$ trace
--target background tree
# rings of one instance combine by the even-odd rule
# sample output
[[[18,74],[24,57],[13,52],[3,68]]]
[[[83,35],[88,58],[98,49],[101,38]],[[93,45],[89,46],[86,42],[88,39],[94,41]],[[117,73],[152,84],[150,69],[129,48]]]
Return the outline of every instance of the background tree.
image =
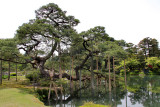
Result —
[[[138,45],[141,50],[143,50],[143,51],[145,55],[146,58],[147,56],[150,57],[154,56],[158,56],[159,52],[158,45],[158,41],[155,39],[149,38],[151,37],[148,37],[144,38],[144,39],[140,41]]]
[[[138,49],[137,45],[135,45],[132,43],[126,43],[126,47],[125,51],[128,52],[128,57],[132,57],[134,55],[138,53]]]
[[[15,41],[15,39],[1,39],[0,42],[0,48],[1,54],[2,58],[1,56],[1,62],[3,60],[8,62],[8,65],[8,67],[6,69],[5,67],[6,65],[7,66],[6,63],[7,64],[5,61],[4,64],[2,64],[5,65],[5,66],[4,66],[2,68],[2,72],[4,69],[8,70],[8,80],[10,80],[10,76],[11,66],[11,62],[16,62],[16,60],[15,56],[19,55],[20,54],[18,48],[17,50],[17,45]],[[16,68],[15,65],[12,64],[12,69],[14,65],[14,68]]]
[[[136,58],[139,62],[139,70],[142,71],[145,67],[146,63],[145,60],[145,56],[142,50],[139,50],[136,56]]]
[[[108,56],[108,64],[109,68],[108,66],[109,70],[109,91],[111,91],[111,79],[110,75],[111,71],[110,64],[110,59],[111,57],[118,58],[124,58],[126,56],[126,52],[124,50],[121,46],[118,46],[116,42],[108,41],[105,42],[100,44],[99,45],[99,49],[101,49],[101,54],[104,54],[104,58],[107,58]],[[114,73],[114,79],[115,77],[115,71]],[[114,70],[116,69],[114,68],[113,68]]]

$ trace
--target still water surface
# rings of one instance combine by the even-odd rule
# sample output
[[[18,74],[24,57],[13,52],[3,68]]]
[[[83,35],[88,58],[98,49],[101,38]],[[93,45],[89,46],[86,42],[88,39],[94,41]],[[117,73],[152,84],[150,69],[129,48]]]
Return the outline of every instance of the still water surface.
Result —
[[[78,89],[79,86],[78,85],[73,89],[77,91],[73,91],[74,94],[72,95],[68,94],[71,93],[66,91],[64,95],[64,92],[63,95],[59,95],[59,97],[57,101],[54,95],[53,97],[52,95],[52,99],[49,101],[44,100],[45,105],[53,107],[77,107],[81,106],[85,102],[91,101],[97,104],[107,105],[111,105],[111,107],[160,107],[160,76],[128,76],[127,79],[127,87],[124,83],[123,79],[116,82],[116,86],[118,87],[113,88],[112,86],[112,91],[110,92],[108,91],[108,87],[106,87],[103,83],[99,86],[97,86],[96,85],[95,90],[91,90],[88,86],[88,88],[83,88],[83,86],[81,90]]]

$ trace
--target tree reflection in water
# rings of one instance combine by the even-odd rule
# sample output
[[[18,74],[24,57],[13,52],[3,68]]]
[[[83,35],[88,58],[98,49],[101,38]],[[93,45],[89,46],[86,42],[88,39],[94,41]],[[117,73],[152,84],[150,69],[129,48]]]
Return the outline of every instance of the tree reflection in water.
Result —
[[[120,80],[116,82],[116,87],[112,87],[112,89],[109,93],[109,89],[106,89],[105,80],[103,81],[105,82],[100,85],[96,87],[94,91],[94,95],[93,96],[91,88],[89,88],[90,83],[89,85],[79,87],[79,90],[76,85],[76,87],[72,94],[71,95],[69,89],[65,88],[65,92],[63,92],[63,96],[62,94],[61,96],[59,92],[59,97],[57,101],[56,98],[53,92],[52,91],[51,99],[49,102],[43,98],[45,105],[57,107],[77,107],[83,105],[84,102],[92,101],[93,103],[105,105],[110,105],[113,107],[158,107],[160,106],[160,76],[142,76],[144,77],[136,76],[127,76],[127,85],[126,87],[125,85],[125,81],[120,81]],[[41,92],[41,94],[39,90],[39,95],[42,95],[46,92]]]

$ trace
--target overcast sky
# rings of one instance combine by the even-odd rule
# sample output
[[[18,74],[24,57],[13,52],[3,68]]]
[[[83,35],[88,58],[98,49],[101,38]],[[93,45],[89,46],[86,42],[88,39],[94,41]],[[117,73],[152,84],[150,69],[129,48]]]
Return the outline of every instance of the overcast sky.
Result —
[[[31,19],[35,18],[35,10],[36,10],[43,5],[45,5],[49,3],[56,3],[63,10],[67,11],[67,14],[75,16],[75,18],[79,19],[81,23],[76,27],[76,28],[78,32],[85,31],[96,26],[103,26],[106,28],[106,32],[112,37],[118,40],[123,39],[127,42],[131,42],[137,45],[139,41],[146,37],[149,37],[157,39],[160,43],[160,0],[1,0],[0,5],[0,38],[10,38],[14,37],[14,35],[19,26],[20,26],[24,23],[28,22]]]

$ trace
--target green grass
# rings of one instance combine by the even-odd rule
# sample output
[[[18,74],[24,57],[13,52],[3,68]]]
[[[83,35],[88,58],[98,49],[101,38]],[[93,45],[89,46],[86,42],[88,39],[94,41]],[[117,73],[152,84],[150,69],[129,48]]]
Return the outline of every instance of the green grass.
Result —
[[[15,75],[13,78],[11,75],[11,79],[8,81],[7,79],[3,79],[3,82],[1,86],[0,84],[0,107],[45,107],[43,103],[37,98],[33,95],[35,95],[33,91],[33,87],[31,87],[27,86],[29,82],[28,81],[24,76],[18,76],[18,80],[16,83]]]
[[[79,107],[110,107],[112,106],[104,105],[95,104],[92,102],[85,102],[87,103],[83,103],[85,104]]]
[[[45,107],[43,103],[38,100],[39,99],[34,96],[35,95],[30,94],[30,93],[27,89],[13,88],[2,88],[4,89],[0,89],[0,107]]]
[[[0,88],[26,88],[27,86],[28,84],[29,86],[29,80],[26,79],[25,76],[18,76],[17,80],[18,79],[17,83],[16,81],[16,77],[15,76],[11,76],[9,82],[8,79],[3,79],[2,85],[0,85]]]

